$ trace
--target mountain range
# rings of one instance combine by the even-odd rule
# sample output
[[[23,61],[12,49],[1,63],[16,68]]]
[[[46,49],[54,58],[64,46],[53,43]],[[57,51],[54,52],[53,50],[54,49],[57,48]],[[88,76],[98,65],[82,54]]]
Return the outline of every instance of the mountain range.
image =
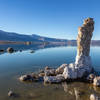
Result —
[[[8,32],[0,30],[0,41],[8,41],[21,42],[19,41],[25,42],[29,41],[34,42],[46,42],[54,44],[60,44],[60,45],[62,44],[65,45],[63,44],[68,45],[74,45],[75,47],[76,43],[76,40],[61,39],[53,38],[46,37],[37,35],[36,34],[28,35],[20,34],[12,32]],[[91,44],[95,46],[96,44],[96,46],[100,46],[100,40],[92,40]]]
[[[20,34],[12,32],[7,32],[0,30],[0,40],[3,41],[29,41],[42,42],[46,41],[47,42],[64,42],[68,40],[66,39],[62,39],[50,38],[37,35],[33,34],[32,35],[28,35]]]

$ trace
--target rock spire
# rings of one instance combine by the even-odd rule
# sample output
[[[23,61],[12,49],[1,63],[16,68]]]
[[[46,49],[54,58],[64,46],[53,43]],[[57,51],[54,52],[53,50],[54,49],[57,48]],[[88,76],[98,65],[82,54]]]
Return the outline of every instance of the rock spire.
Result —
[[[77,53],[75,61],[75,63],[72,63],[65,67],[63,74],[66,79],[75,79],[84,77],[85,75],[91,73],[91,72],[93,68],[92,69],[91,59],[89,55],[90,51],[90,46],[91,40],[93,33],[94,27],[94,23],[93,18],[89,18],[85,19],[83,24],[80,28],[79,26],[78,32],[77,43]]]

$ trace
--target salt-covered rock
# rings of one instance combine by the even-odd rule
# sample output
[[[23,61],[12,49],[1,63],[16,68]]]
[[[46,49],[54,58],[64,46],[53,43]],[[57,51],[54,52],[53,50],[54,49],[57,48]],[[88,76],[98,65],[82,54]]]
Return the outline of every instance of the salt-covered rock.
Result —
[[[33,81],[33,77],[30,75],[23,75],[18,79],[21,81]]]
[[[55,74],[55,69],[48,69],[50,70],[45,70],[45,76],[55,76],[56,72]]]
[[[45,71],[43,70],[39,70],[38,75],[40,77],[46,76],[45,75]]]
[[[42,80],[40,76],[36,74],[33,73],[29,75],[23,75],[18,79],[21,81],[30,81],[30,82]]]
[[[12,47],[8,47],[7,50],[7,52],[11,53],[15,51],[14,50]]]
[[[44,77],[45,75],[45,73],[39,73],[39,77]]]
[[[66,64],[62,64],[61,66],[56,69],[56,74],[63,74],[64,70],[64,68],[68,65]]]
[[[100,86],[100,76],[96,77],[95,77],[93,81],[93,85],[96,86]]]
[[[95,79],[95,74],[90,74],[89,76],[88,74],[87,80],[92,83],[93,83],[94,77]]]
[[[76,64],[72,63],[68,65],[64,68],[64,70],[63,75],[65,79],[76,79],[77,77],[77,70],[75,69],[75,65]]]
[[[44,76],[44,82],[47,83],[59,83],[65,80],[64,76],[61,74],[60,74],[56,76]]]

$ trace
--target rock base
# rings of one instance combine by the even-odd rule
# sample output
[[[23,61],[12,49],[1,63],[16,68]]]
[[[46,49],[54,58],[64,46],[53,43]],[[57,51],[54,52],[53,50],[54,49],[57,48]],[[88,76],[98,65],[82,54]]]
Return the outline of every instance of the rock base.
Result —
[[[63,74],[66,80],[67,79],[75,79],[85,77],[89,75],[93,70],[93,67],[91,65],[91,60],[89,56],[88,57],[83,55],[81,56],[76,56],[76,62],[74,63],[72,63],[68,65],[67,64],[64,70]]]

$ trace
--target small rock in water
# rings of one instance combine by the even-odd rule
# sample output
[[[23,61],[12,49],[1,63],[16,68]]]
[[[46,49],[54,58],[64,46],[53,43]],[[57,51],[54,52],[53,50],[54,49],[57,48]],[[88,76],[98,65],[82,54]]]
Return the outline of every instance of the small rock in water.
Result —
[[[58,90],[59,88],[58,87],[54,87],[54,90]]]
[[[3,48],[2,50],[1,48],[0,52],[4,52]]]
[[[20,77],[19,80],[22,81],[33,81],[33,79],[31,75],[24,75]]]
[[[33,74],[32,72],[31,77],[35,79],[33,80],[37,79],[38,80],[39,79],[39,75],[34,73]]]
[[[100,76],[96,77],[95,77],[93,81],[93,85],[96,86],[100,86]]]
[[[22,50],[18,50],[21,52],[22,52]]]
[[[92,83],[93,83],[93,81],[95,77],[95,75],[94,74],[90,74],[87,78],[88,81]]]
[[[46,65],[45,70],[50,70],[51,68],[47,66]]]
[[[32,50],[31,49],[30,53],[34,53],[36,51]]]
[[[15,93],[13,91],[9,91],[8,94],[9,97],[15,96]]]
[[[43,79],[43,77],[40,77],[38,74],[32,73],[29,75],[23,75],[18,79],[21,81],[27,82],[25,81],[29,82],[33,82],[42,81]]]
[[[43,81],[43,79],[44,74],[45,73],[35,74],[36,73],[32,73],[31,76],[32,77],[34,82],[41,81]],[[42,75],[42,74],[43,74],[43,77]],[[40,74],[41,74],[41,75],[40,75]]]
[[[90,96],[90,100],[100,100],[98,97],[99,96],[94,95],[96,94],[91,94]]]
[[[14,52],[14,49],[10,47],[8,47],[7,50],[7,52],[11,53]]]

